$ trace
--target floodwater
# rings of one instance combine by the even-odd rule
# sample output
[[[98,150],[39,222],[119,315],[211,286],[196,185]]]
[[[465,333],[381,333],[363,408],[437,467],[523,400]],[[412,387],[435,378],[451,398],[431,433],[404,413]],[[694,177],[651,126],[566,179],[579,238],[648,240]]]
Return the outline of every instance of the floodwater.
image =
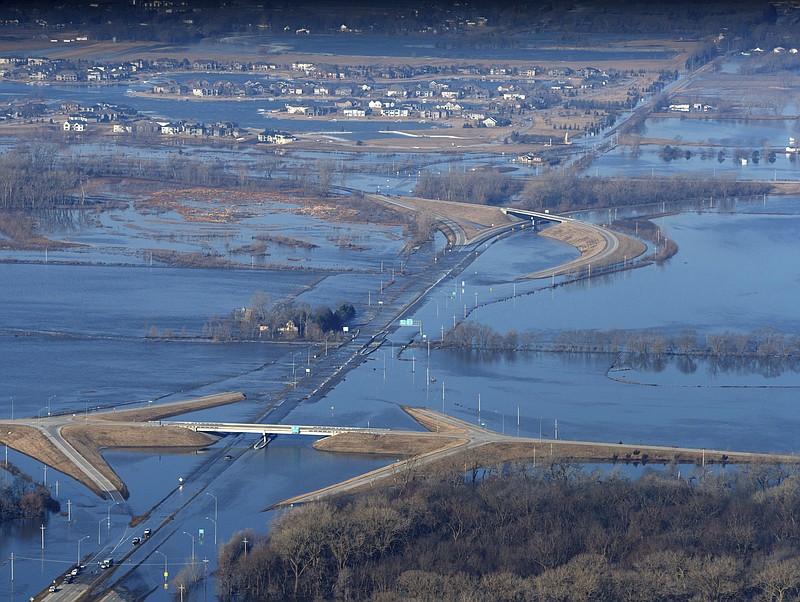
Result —
[[[646,121],[643,136],[648,137],[675,140],[675,144],[680,145],[680,141],[728,145],[761,150],[764,146],[781,149],[785,148],[789,142],[789,137],[793,137],[799,133],[797,120],[791,119],[759,120],[755,119],[749,120],[716,119],[712,117],[705,119],[689,118],[685,119],[677,118],[651,118]]]
[[[498,431],[535,437],[613,441],[794,453],[800,423],[796,409],[800,375],[793,364],[715,363],[702,360],[640,363],[611,355],[464,352],[427,347],[461,319],[477,320],[500,331],[532,329],[544,339],[563,329],[697,330],[699,334],[773,327],[790,334],[799,332],[800,267],[782,259],[799,257],[800,198],[767,198],[765,202],[736,204],[733,212],[722,213],[710,206],[657,220],[679,247],[678,255],[663,264],[551,288],[562,281],[516,280],[519,276],[574,259],[575,249],[525,230],[473,251],[475,259],[462,273],[432,289],[413,316],[420,326],[401,329],[323,398],[302,401],[282,422],[419,429],[398,405],[424,405]],[[85,412],[132,403],[149,404],[229,390],[246,392],[245,402],[192,414],[189,418],[248,422],[288,388],[295,369],[321,351],[320,346],[146,340],[150,328],[197,335],[211,315],[222,316],[248,303],[256,291],[267,291],[273,304],[293,299],[314,305],[353,300],[359,314],[374,310],[372,296],[400,266],[398,230],[341,225],[338,232],[302,216],[251,216],[235,228],[221,228],[200,241],[175,213],[161,214],[159,224],[131,210],[100,215],[99,228],[84,223],[61,233],[89,247],[52,254],[47,265],[39,255],[4,251],[2,258],[38,263],[0,263],[0,413],[3,417]],[[67,514],[2,525],[0,539],[0,600],[23,602],[75,562],[80,545],[81,556],[120,556],[144,527],[154,528],[188,502],[158,548],[136,573],[160,601],[165,559],[173,578],[194,552],[214,570],[214,536],[221,543],[243,528],[265,533],[274,514],[260,512],[270,504],[395,461],[315,452],[309,439],[279,437],[264,451],[252,451],[253,436],[222,438],[211,450],[181,454],[116,450],[104,454],[129,486],[132,497],[121,505],[102,501],[69,478],[11,450],[7,459],[51,488]],[[151,268],[144,251],[152,242],[133,233],[142,226],[158,233],[158,247],[184,252],[204,244],[246,263],[247,255],[228,251],[273,228],[321,245],[313,251],[273,249],[275,262],[304,265],[305,270]],[[221,110],[242,125],[268,127],[259,103],[195,103],[134,97],[121,88],[80,89],[82,99],[126,103],[146,113],[174,118],[217,120]],[[785,145],[791,125],[726,125],[668,120],[669,124],[648,123],[651,136],[678,126],[665,137],[712,143]],[[639,158],[612,152],[592,165],[600,174],[722,170],[744,170],[729,159],[723,164],[696,158],[666,164],[644,150]],[[352,175],[355,186],[401,193],[413,187],[416,174],[393,168],[385,173]],[[751,166],[793,180],[797,170],[781,154],[774,165]],[[51,102],[75,97],[74,88],[40,87],[33,92]],[[30,87],[1,82],[0,99],[31,95]],[[334,241],[347,235],[369,250],[344,252]],[[158,505],[154,514],[134,531],[126,527],[132,518]],[[313,37],[291,36],[275,41],[299,49]],[[356,125],[328,122],[324,130],[336,137]],[[319,127],[320,122],[300,120],[284,127]],[[397,52],[434,52],[440,49],[408,47]],[[15,582],[10,579],[10,554],[15,556]],[[382,136],[377,121],[365,135]],[[72,263],[128,263],[133,265],[76,265]],[[412,337],[417,345],[399,354]],[[475,156],[469,162],[499,161]],[[271,44],[268,38],[242,43]],[[521,52],[533,61],[541,53]]]
[[[479,250],[475,261],[457,277],[435,288],[415,315],[420,328],[402,328],[322,399],[302,402],[287,417],[292,423],[418,428],[397,404],[425,405],[499,431],[537,437],[558,437],[793,453],[799,427],[795,411],[800,376],[794,368],[722,367],[699,360],[692,367],[671,362],[629,366],[609,379],[606,373],[618,359],[612,355],[513,354],[427,350],[426,338],[436,339],[465,314],[497,329],[532,329],[544,337],[565,328],[696,329],[700,334],[771,326],[797,333],[796,299],[800,296],[800,273],[785,261],[772,268],[772,257],[797,257],[798,199],[767,199],[765,203],[739,203],[734,213],[687,211],[658,221],[679,245],[679,254],[664,264],[549,289],[550,281],[515,281],[516,277],[575,257],[572,248],[523,230]],[[0,264],[2,306],[0,350],[5,388],[2,406],[9,417],[12,394],[15,416],[43,414],[48,411],[91,411],[94,406],[184,397],[225,390],[243,390],[249,398],[243,403],[202,413],[203,418],[245,422],[288,385],[298,351],[304,358],[307,348],[143,340],[145,324],[194,330],[211,314],[245,304],[266,283],[274,301],[303,292],[299,299],[312,303],[373,289],[380,274],[331,275],[309,288],[311,275],[298,272],[259,274],[246,270],[183,270],[101,266]],[[389,460],[314,453],[308,440],[279,438],[265,451],[252,451],[252,436],[224,438],[216,445],[234,460],[204,452],[182,455],[116,450],[105,455],[128,483],[133,494],[126,503],[114,506],[97,499],[67,477],[48,470],[47,480],[64,506],[70,500],[74,521],[55,515],[45,521],[46,547],[42,561],[40,523],[6,525],[0,545],[0,557],[16,556],[16,585],[12,596],[7,571],[0,571],[0,592],[5,600],[25,600],[71,562],[82,536],[82,551],[106,555],[129,546],[128,520],[166,498],[149,524],[156,526],[161,516],[193,498],[188,517],[159,549],[169,557],[172,575],[190,555],[193,536],[198,554],[213,559],[214,495],[217,499],[218,542],[247,527],[263,532],[271,515],[258,512],[276,501],[385,464]],[[42,465],[11,451],[8,459],[37,478],[44,477]],[[162,556],[146,562],[140,574],[155,585],[161,582]],[[400,347],[414,336],[418,344],[399,355]],[[218,473],[209,490],[198,485]]]

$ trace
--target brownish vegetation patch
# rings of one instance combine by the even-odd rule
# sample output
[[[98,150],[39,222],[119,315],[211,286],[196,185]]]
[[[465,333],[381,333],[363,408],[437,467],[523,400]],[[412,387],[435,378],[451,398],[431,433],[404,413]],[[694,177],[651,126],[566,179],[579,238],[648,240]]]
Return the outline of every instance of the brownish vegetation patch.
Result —
[[[318,440],[312,445],[316,450],[343,453],[362,453],[408,457],[419,456],[466,444],[467,440],[449,437],[437,437],[426,434],[415,435],[411,434],[392,434],[342,433]]]
[[[782,463],[797,464],[799,460],[794,456],[711,450],[694,450],[683,448],[656,447],[643,445],[634,446],[606,443],[581,443],[554,441],[542,441],[522,440],[518,442],[503,442],[491,443],[463,452],[456,452],[461,456],[466,453],[476,463],[482,466],[495,466],[501,463],[519,461],[548,461],[553,458],[578,462],[587,462],[629,464],[667,464],[671,463],[694,464],[770,464]]]
[[[576,222],[562,222],[541,232],[541,236],[552,238],[567,243],[579,250],[581,256],[577,259],[563,265],[561,271],[556,274],[565,274],[582,267],[605,249],[606,244],[604,238],[598,233]],[[592,264],[595,269],[631,260],[643,254],[646,250],[646,245],[640,241],[615,231],[615,234],[619,242],[618,248],[612,253],[600,261]],[[529,274],[526,278],[535,278],[538,274]]]
[[[161,249],[153,249],[151,250],[141,251],[140,255],[168,266],[191,268],[228,268],[237,267],[236,263],[218,254],[197,252],[185,252]]]
[[[581,254],[581,259],[589,259],[601,252],[605,247],[605,241],[600,235],[592,230],[581,225],[571,222],[562,222],[543,230],[540,234],[541,236],[555,239],[568,244],[576,248]]]
[[[15,424],[4,424],[0,433],[0,444],[7,445],[15,450],[40,461],[88,486],[95,493],[101,493],[94,484],[87,480],[84,474],[55,447],[45,436],[42,432],[33,427]]]
[[[619,262],[621,256],[629,261],[645,253],[647,248],[645,244],[635,238],[617,233],[617,236],[619,240],[619,246],[616,252],[612,255],[610,263],[615,263]]]
[[[70,243],[52,240],[38,234],[32,217],[19,212],[10,212],[0,211],[0,249],[29,250],[53,250],[68,247],[81,246],[76,243]]]
[[[91,416],[92,421],[131,422],[142,422],[163,419],[191,412],[241,401],[245,399],[245,395],[239,392],[227,392],[193,399],[154,405],[133,409],[98,413]]]
[[[322,220],[343,222],[396,224],[401,222],[396,209],[391,207],[376,209],[376,204],[359,196],[332,197],[328,198],[310,197],[291,190],[273,191],[248,191],[224,188],[195,187],[148,190],[147,183],[143,182],[148,195],[135,202],[136,209],[141,212],[173,212],[179,214],[186,222],[233,223],[255,215],[254,207],[264,212],[277,211],[286,211],[299,215],[306,215]],[[270,203],[284,203],[292,206],[269,208]],[[280,245],[281,240],[272,240]]]
[[[405,406],[400,407],[422,426],[430,431],[445,434],[467,434],[468,431],[466,427],[459,427],[452,423],[457,420],[451,418],[450,421],[438,420],[427,414],[419,411],[413,407]]]
[[[517,221],[503,213],[499,207],[458,202],[427,199],[416,197],[402,197],[402,204],[411,206],[418,212],[452,220],[464,231],[468,240],[481,233],[487,228]],[[403,208],[390,204],[380,196],[374,195],[367,195],[370,199],[393,208],[397,211],[404,211]],[[413,210],[405,209],[406,213]]]

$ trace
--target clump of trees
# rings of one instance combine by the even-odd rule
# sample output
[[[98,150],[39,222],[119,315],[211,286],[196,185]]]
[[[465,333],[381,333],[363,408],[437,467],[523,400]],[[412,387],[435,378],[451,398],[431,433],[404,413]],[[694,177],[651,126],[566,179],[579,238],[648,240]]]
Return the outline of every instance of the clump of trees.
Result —
[[[0,155],[0,210],[7,212],[16,212],[29,213],[73,202],[72,191],[79,184],[79,175],[73,170],[61,169],[56,160],[56,156],[52,149],[42,146],[18,148]]]
[[[16,473],[13,479],[0,483],[0,522],[17,519],[42,517],[47,512],[60,512],[60,503],[51,497],[49,489],[40,483],[34,483],[30,477],[17,471],[12,471]]]
[[[739,181],[724,178],[708,179],[679,177],[634,179],[617,177],[584,177],[572,172],[549,172],[542,177],[529,180],[520,196],[522,208],[536,209],[543,208],[562,211],[620,206],[635,206],[666,202],[671,203],[703,198],[723,199],[733,197],[751,197],[769,192],[769,183]]]
[[[469,203],[495,205],[508,202],[512,196],[519,191],[521,184],[513,178],[496,170],[486,170],[478,172],[455,172],[439,174],[422,173],[414,189],[414,194],[420,197]]]
[[[226,318],[213,318],[204,326],[204,336],[220,341],[241,340],[273,339],[318,341],[328,338],[334,340],[342,331],[342,327],[351,322],[357,313],[352,303],[341,301],[335,307],[321,306],[313,308],[306,304],[287,303],[270,308],[270,299],[266,293],[258,292],[254,296],[249,307],[239,308]]]
[[[238,534],[222,547],[218,557],[217,596],[224,601],[307,599],[398,601],[402,600],[571,601],[603,600],[628,602],[722,600],[789,600],[800,596],[800,478],[796,470],[778,466],[755,466],[715,476],[700,472],[695,485],[675,477],[674,471],[650,472],[632,482],[613,473],[593,473],[554,458],[534,468],[527,464],[499,467],[480,480],[467,480],[455,461],[450,471],[385,492],[292,508],[275,519],[269,536]],[[250,545],[246,553],[242,544],[245,535]]]

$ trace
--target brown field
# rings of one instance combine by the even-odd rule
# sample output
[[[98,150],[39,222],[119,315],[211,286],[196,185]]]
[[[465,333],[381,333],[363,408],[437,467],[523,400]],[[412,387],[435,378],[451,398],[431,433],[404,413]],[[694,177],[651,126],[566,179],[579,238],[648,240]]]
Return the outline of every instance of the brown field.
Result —
[[[578,249],[581,255],[578,259],[564,265],[564,273],[568,273],[573,265],[578,263],[583,264],[601,252],[605,247],[605,242],[599,234],[574,222],[568,223],[564,222],[543,230],[540,235],[562,241]],[[595,269],[631,260],[643,254],[647,248],[645,244],[633,238],[618,232],[614,232],[619,241],[619,246],[615,252],[599,262],[592,264]],[[535,273],[525,277],[536,277]]]
[[[0,443],[28,456],[34,458],[55,469],[87,485],[94,491],[99,493],[93,484],[84,481],[85,475],[54,446],[38,429],[20,424],[4,424],[0,433]]]
[[[447,422],[430,418],[428,414],[417,411],[415,408],[408,406],[402,406],[402,409],[418,422],[422,426],[431,432],[435,432],[445,434],[465,434],[468,432],[466,427],[461,428],[452,422]]]
[[[581,254],[581,259],[588,259],[593,257],[602,251],[605,245],[602,237],[598,234],[577,224],[562,222],[548,228],[541,232],[541,236],[550,238],[564,242],[576,248]]]
[[[452,438],[438,438],[423,434],[416,436],[412,434],[397,436],[390,434],[361,434],[343,433],[317,440],[313,445],[316,450],[323,451],[345,453],[363,453],[407,457],[424,455],[466,444],[468,439]]]
[[[95,41],[64,43],[52,43],[47,38],[21,38],[0,41],[0,53],[18,53],[31,50],[47,50],[46,55],[51,58],[94,60],[104,60],[111,56],[120,61],[141,58],[151,59],[159,57],[186,58],[190,60],[208,58],[208,53],[197,49],[192,44],[176,44],[166,48],[162,43],[148,42],[127,42]],[[444,58],[367,56],[331,56],[326,54],[306,53],[283,53],[263,54],[263,49],[254,45],[251,49],[220,54],[214,58],[221,61],[236,60],[257,60],[283,64],[302,62],[335,63],[342,66],[407,64],[412,65],[469,65],[488,66],[500,64],[515,66],[529,66],[533,63],[543,67],[569,67],[573,69],[580,69],[586,66],[586,61],[554,61],[463,59]],[[599,69],[639,70],[682,69],[689,52],[693,51],[699,41],[682,41],[665,38],[664,39],[630,40],[625,44],[632,48],[643,47],[659,49],[665,48],[676,52],[676,56],[662,60],[644,59],[636,60],[602,60],[602,53],[591,65]],[[59,32],[59,39],[77,37],[81,32]]]
[[[130,422],[141,422],[158,420],[191,412],[245,400],[245,395],[239,392],[229,392],[197,398],[198,399],[159,404],[133,409],[97,413],[91,415],[91,421]]]

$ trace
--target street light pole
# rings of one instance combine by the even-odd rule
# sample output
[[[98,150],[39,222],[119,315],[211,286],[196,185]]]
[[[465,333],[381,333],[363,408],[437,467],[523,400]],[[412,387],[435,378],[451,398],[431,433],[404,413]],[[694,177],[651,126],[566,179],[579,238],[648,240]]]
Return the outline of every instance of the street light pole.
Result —
[[[101,541],[101,526],[103,521],[104,523],[104,519],[101,518],[98,522],[98,545],[100,545]]]
[[[215,506],[214,519],[217,520],[218,516],[218,511],[217,513],[218,505],[218,500],[216,495],[208,492],[206,492],[206,495],[208,495],[214,498],[215,503],[214,508]]]
[[[87,535],[79,539],[77,543],[77,565],[79,566],[81,562],[81,552],[80,554],[81,542],[85,539],[86,539],[90,537],[91,536]]]
[[[110,505],[109,505],[107,513],[107,529],[110,530],[110,515],[111,507],[112,509],[115,505],[119,504],[119,502],[115,502]]]
[[[192,541],[192,555],[191,557],[192,559],[193,564],[195,560],[195,540],[194,536],[189,533],[185,531],[183,531],[183,533],[190,537]]]
[[[164,569],[164,580],[165,584],[166,584],[168,576],[168,560],[166,555],[158,550],[155,550],[155,553],[157,553],[163,556],[165,560]]]
[[[51,416],[51,401],[56,395],[54,394],[50,396],[48,400],[48,417]]]
[[[217,522],[216,520],[206,516],[206,520],[211,520],[214,524],[214,544],[216,547],[217,543]]]

